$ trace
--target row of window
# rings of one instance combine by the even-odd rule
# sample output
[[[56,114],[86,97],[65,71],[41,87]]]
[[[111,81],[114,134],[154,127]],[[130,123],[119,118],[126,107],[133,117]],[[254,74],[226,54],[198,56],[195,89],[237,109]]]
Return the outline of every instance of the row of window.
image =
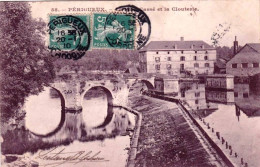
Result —
[[[227,98],[226,94],[216,94],[216,96],[214,97],[219,98]],[[243,98],[248,98],[249,96],[249,95],[247,92],[242,94],[243,96]],[[195,97],[200,97],[200,92],[195,92]],[[185,91],[181,91],[181,97],[185,97]],[[238,97],[238,92],[234,92],[234,97]],[[197,100],[196,98],[195,103],[198,104],[198,99]]]
[[[200,97],[200,92],[195,92],[195,97]],[[181,97],[185,97],[185,91],[182,91],[181,93]],[[195,102],[197,105],[199,100],[197,99],[196,99]]]
[[[249,67],[249,63],[242,63],[242,68],[248,68]],[[253,63],[253,68],[259,68],[259,63]],[[232,63],[232,68],[238,68],[238,64],[234,63],[233,65]]]
[[[193,51],[197,54],[199,52],[195,51]],[[185,51],[181,51],[182,55],[184,52]],[[206,54],[208,54],[208,51],[205,51]],[[156,53],[157,54],[159,54],[158,50]],[[169,50],[167,53],[168,54],[170,54]],[[175,52],[176,52],[176,51],[175,50]]]
[[[210,67],[210,64],[209,63],[205,63],[204,66],[205,67]],[[199,67],[199,64],[198,63],[194,63],[194,67]]]
[[[166,67],[169,71],[172,67],[172,65],[171,64],[167,64]],[[156,64],[155,67],[156,70],[160,70],[160,64]],[[205,63],[204,66],[205,67],[210,67],[210,64],[209,63]],[[180,67],[183,71],[184,69],[184,64],[180,64]],[[194,67],[199,67],[199,64],[198,63],[194,63]]]
[[[160,57],[155,57],[155,60],[156,62],[160,62]],[[181,56],[180,59],[180,61],[185,61],[185,57],[183,56]],[[208,56],[204,56],[204,60],[208,60]],[[171,57],[167,57],[167,61],[171,61]],[[197,56],[194,56],[193,60],[197,60]]]
[[[216,96],[214,97],[219,98],[227,98],[226,94],[220,95],[222,94],[216,94]],[[248,98],[249,96],[249,95],[247,92],[242,94],[243,96],[243,98]],[[200,92],[195,92],[195,97],[200,97]],[[185,97],[185,91],[181,91],[181,97]],[[238,97],[238,92],[234,92],[234,97]],[[197,102],[196,104],[198,104]]]
[[[249,96],[249,94],[247,93],[243,93],[243,98],[248,98]],[[238,97],[238,92],[234,92],[234,97]]]

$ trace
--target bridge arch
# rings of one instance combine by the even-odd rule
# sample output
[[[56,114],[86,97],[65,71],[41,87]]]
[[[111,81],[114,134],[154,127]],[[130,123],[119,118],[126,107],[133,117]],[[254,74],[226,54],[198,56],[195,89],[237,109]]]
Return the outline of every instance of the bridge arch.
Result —
[[[67,103],[66,99],[66,95],[64,93],[63,83],[53,83],[48,87],[52,88],[57,91],[60,97],[61,97],[64,104],[64,108],[65,108]]]
[[[108,105],[113,106],[113,101],[114,97],[112,91],[108,88],[102,85],[92,85],[86,89],[82,94],[81,101],[81,105],[82,105],[84,98],[85,94],[91,89],[96,88],[100,88],[104,91],[107,96]]]
[[[61,102],[61,106],[62,110],[65,110],[65,97],[60,90],[52,86],[48,86],[51,88],[55,90],[59,95]]]
[[[146,85],[148,89],[154,89],[154,86],[153,85],[150,81],[144,79],[140,80],[140,81]]]
[[[96,129],[105,127],[106,125],[110,123],[112,119],[114,114],[113,111],[113,99],[114,99],[112,91],[108,88],[102,85],[92,85],[86,89],[82,94],[81,106],[83,107],[84,97],[87,93],[89,91],[94,88],[101,88],[103,90],[107,97],[107,109],[105,118],[103,122],[98,125],[92,126],[94,127],[91,127]],[[84,114],[84,107],[83,109],[83,116]]]
[[[65,121],[65,100],[64,96],[60,90],[52,86],[49,86],[49,88],[53,89],[58,93],[61,103],[61,118],[58,125],[55,129],[50,132],[46,134],[41,134],[34,132],[33,132],[29,130],[31,134],[32,134],[38,137],[49,137],[56,134],[63,126]]]

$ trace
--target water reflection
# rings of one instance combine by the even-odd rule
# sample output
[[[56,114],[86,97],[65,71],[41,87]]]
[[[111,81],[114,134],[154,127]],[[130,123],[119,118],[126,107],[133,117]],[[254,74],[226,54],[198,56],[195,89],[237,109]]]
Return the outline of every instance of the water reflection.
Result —
[[[259,97],[260,91],[254,90],[255,87],[250,86],[252,85],[246,84],[236,84],[235,87],[234,91],[235,101],[238,107],[249,117],[256,117],[260,116],[260,95]]]
[[[76,149],[82,150],[83,146],[87,147],[92,145],[96,146],[91,149],[95,151],[103,150],[104,158],[109,159],[109,163],[99,164],[97,166],[106,166],[109,164],[117,164],[120,166],[125,166],[128,151],[123,149],[130,146],[130,137],[133,131],[135,123],[135,115],[121,108],[108,105],[107,96],[101,89],[92,89],[86,93],[83,103],[83,111],[74,113],[64,110],[63,103],[64,102],[60,96],[60,94],[53,89],[46,87],[43,92],[36,96],[31,96],[28,98],[24,108],[26,112],[26,130],[16,130],[12,132],[8,132],[4,139],[11,135],[14,141],[4,141],[3,154],[22,154],[26,152],[33,152],[30,156],[35,158],[40,150],[50,150],[55,147],[63,148]],[[113,154],[124,158],[125,159],[114,161],[116,158],[110,154],[111,150],[115,151]],[[15,143],[16,150],[13,145],[8,146],[8,142]],[[96,164],[89,164],[95,166]]]
[[[255,86],[248,84],[235,84],[234,91],[225,91],[205,89],[204,84],[196,83],[180,83],[180,90],[178,96],[183,102],[185,106],[194,116],[199,121],[198,117],[202,117],[206,123],[209,123],[211,127],[220,132],[221,136],[225,138],[236,152],[248,162],[249,166],[255,167],[260,166],[260,162],[258,159],[258,155],[260,155],[260,105],[260,94],[259,89],[255,89]]]
[[[227,91],[211,90],[206,90],[206,101],[211,102],[218,103],[229,104],[233,104],[235,102],[234,97],[234,91]]]
[[[61,121],[64,116],[62,110],[64,104],[62,104],[62,99],[58,92],[54,89],[49,87],[45,87],[43,91],[37,95],[33,95],[27,98],[24,107],[25,112],[26,110],[25,124],[26,126],[31,132],[42,135],[46,135],[51,132],[55,130],[59,125]]]
[[[210,89],[205,89],[205,85],[203,83],[181,82],[180,85],[180,89],[177,98],[178,98],[186,102],[188,107],[190,107],[194,110],[211,110],[219,108],[217,104],[235,105],[235,104],[249,117],[260,116],[260,102],[259,104],[260,98],[260,91],[258,91],[252,90],[251,86],[248,84],[235,84],[234,91],[230,91]]]
[[[180,85],[180,90],[177,97],[178,98],[184,101],[186,106],[187,106],[193,110],[212,111],[212,109],[216,109],[218,107],[212,103],[208,103],[206,100],[206,94],[205,85],[201,83],[195,82],[197,83],[189,82],[181,82]]]
[[[104,90],[100,87],[96,87],[92,88],[84,95],[84,99],[82,103],[83,113],[83,118],[86,126],[91,127],[102,127],[106,126],[106,124],[110,122],[113,116],[113,112],[112,111],[113,107],[109,105],[108,104],[108,96]]]
[[[26,115],[26,127],[32,132],[42,137],[65,139],[66,138],[75,139],[79,139],[86,136],[95,135],[96,133],[104,135],[109,133],[120,132],[125,132],[128,127],[132,127],[134,123],[133,117],[129,118],[130,113],[129,113],[123,109],[115,107],[108,105],[108,100],[106,93],[103,89],[98,87],[89,90],[85,95],[83,100],[82,105],[83,110],[81,112],[73,113],[64,110],[64,107],[62,107],[62,99],[57,91],[51,88],[46,88],[39,95],[31,96],[27,99],[25,106]],[[60,138],[56,136],[63,136]]]

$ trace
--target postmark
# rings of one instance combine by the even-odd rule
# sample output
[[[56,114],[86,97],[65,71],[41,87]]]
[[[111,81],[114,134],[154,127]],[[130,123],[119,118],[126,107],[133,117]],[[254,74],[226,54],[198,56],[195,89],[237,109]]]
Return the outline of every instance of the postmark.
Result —
[[[95,13],[93,17],[93,48],[103,48],[124,49],[134,49],[135,35],[135,17],[132,15],[128,14],[112,13],[108,14],[100,13],[102,14]]]
[[[137,7],[133,5],[126,5],[124,6],[120,6],[115,9],[115,12],[108,14],[94,14],[93,41],[93,48],[106,48],[135,49],[139,50],[147,43],[150,37],[151,31],[151,23],[149,18],[144,11]]]
[[[58,15],[52,15],[50,16],[49,17],[50,21],[48,25],[49,40],[49,44],[48,48],[49,48],[51,52],[51,56],[56,57],[77,60],[84,56],[86,51],[88,50],[90,46],[90,42],[91,38],[89,29],[90,25],[90,16],[88,15],[62,15],[64,16]]]
[[[119,11],[125,14],[129,14],[133,15],[136,19],[136,34],[135,45],[137,50],[141,49],[148,41],[150,37],[151,31],[151,23],[149,18],[144,11],[137,7],[133,5],[126,5],[124,6],[120,6],[115,9],[117,11]]]

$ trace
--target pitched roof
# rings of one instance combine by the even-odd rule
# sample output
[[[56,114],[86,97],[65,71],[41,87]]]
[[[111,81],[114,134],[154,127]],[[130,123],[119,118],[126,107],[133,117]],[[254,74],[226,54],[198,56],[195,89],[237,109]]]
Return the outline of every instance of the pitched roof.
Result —
[[[135,73],[139,73],[139,70],[135,67],[131,67],[129,68],[124,72],[127,73],[131,73],[131,74]]]
[[[222,68],[226,68],[226,61],[223,59],[217,59],[216,64],[217,67]]]
[[[255,50],[260,53],[260,43],[248,43],[247,45],[254,49]]]
[[[248,43],[232,58],[229,62],[228,60],[229,65],[231,63],[256,63],[260,62],[260,43]],[[257,52],[240,52],[247,46],[248,46],[255,50]]]
[[[233,58],[227,63],[256,63],[260,62],[260,53],[254,52],[250,52],[242,53],[244,52],[240,52],[236,54],[234,58]]]
[[[140,50],[140,51],[155,50],[202,50],[203,48],[202,46],[204,45],[204,49],[216,49],[205,42],[200,40],[198,41],[152,41],[147,45]],[[193,45],[193,49],[192,47]]]

